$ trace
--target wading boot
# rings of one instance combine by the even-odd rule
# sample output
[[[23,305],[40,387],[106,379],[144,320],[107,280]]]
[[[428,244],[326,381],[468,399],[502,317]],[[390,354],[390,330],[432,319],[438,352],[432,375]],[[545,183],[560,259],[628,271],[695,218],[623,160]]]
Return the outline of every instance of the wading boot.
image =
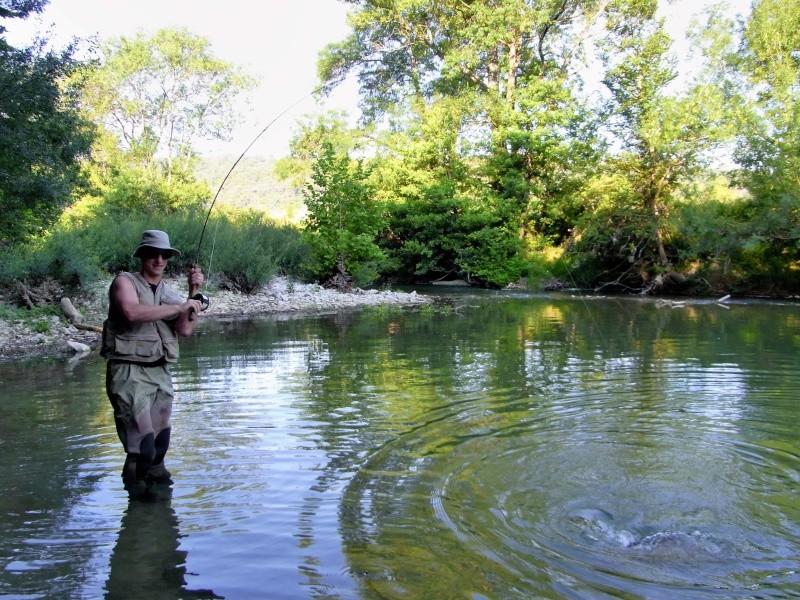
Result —
[[[148,469],[147,477],[148,481],[152,481],[154,483],[164,485],[172,484],[171,473],[166,468],[163,462],[156,465],[151,465]]]
[[[122,478],[125,489],[132,498],[140,496],[146,493],[147,489],[147,483],[144,478],[137,477],[137,455],[128,454],[122,471]]]

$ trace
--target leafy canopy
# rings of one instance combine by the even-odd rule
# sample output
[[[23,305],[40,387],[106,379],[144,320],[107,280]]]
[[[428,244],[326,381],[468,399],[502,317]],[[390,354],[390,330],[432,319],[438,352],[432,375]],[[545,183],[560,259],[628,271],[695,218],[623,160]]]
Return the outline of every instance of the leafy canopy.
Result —
[[[0,204],[0,240],[6,243],[18,242],[47,228],[73,199],[73,193],[80,183],[79,161],[87,156],[93,133],[92,126],[80,117],[78,110],[78,99],[74,92],[62,85],[78,66],[74,58],[75,46],[71,45],[60,51],[46,50],[47,40],[37,40],[32,46],[20,49],[12,47],[0,36]],[[0,18],[23,18],[42,9],[47,2],[31,0],[4,0],[0,5]],[[6,31],[6,26],[0,26],[0,35]]]

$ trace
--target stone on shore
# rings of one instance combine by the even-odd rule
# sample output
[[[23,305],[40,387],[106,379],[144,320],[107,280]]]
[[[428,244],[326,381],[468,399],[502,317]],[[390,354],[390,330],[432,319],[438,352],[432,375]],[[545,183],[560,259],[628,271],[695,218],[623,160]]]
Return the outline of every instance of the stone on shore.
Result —
[[[298,315],[334,312],[368,306],[387,305],[411,306],[430,303],[432,299],[413,292],[354,289],[350,292],[344,293],[315,284],[299,283],[284,277],[276,277],[267,285],[251,294],[206,289],[211,301],[209,309],[203,312],[202,318],[243,317],[284,313]],[[33,331],[33,324],[20,321],[13,322],[0,320],[0,361],[19,358],[72,355],[82,355],[84,346],[91,350],[99,347],[100,333],[86,330],[81,322],[99,327],[105,318],[107,310],[107,291],[110,281],[97,284],[92,298],[80,303],[80,315],[72,314],[71,318],[51,316],[45,331]],[[188,294],[185,277],[166,281],[177,293]],[[73,311],[77,313],[70,300],[61,303]]]

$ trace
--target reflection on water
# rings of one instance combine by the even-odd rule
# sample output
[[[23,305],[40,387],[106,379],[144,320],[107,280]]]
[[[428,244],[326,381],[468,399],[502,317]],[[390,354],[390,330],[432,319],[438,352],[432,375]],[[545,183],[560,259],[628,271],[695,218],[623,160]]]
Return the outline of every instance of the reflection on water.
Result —
[[[455,298],[451,313],[389,310],[301,319],[202,323],[175,372],[177,391],[170,467],[175,482],[164,497],[129,502],[120,481],[121,457],[103,387],[102,362],[0,364],[0,478],[0,594],[12,597],[95,597],[362,598],[783,598],[800,590],[799,414],[796,409],[800,339],[795,305],[697,302],[678,307],[648,301],[467,295]]]
[[[105,598],[109,600],[151,597],[156,598],[224,598],[208,590],[186,590],[186,558],[187,552],[179,549],[179,522],[171,503],[171,487],[162,485],[152,486],[146,493],[131,499],[121,521],[119,535],[110,558],[109,575],[105,588]]]

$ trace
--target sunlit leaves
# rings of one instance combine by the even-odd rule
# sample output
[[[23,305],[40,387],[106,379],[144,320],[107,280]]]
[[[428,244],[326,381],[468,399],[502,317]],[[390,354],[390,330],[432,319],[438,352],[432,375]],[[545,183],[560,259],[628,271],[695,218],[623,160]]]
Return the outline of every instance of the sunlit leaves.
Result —
[[[139,157],[145,165],[160,156],[170,164],[176,158],[193,154],[193,144],[200,139],[226,138],[236,122],[236,112],[232,110],[234,99],[243,91],[253,86],[256,81],[236,67],[212,55],[210,41],[186,30],[161,29],[151,36],[140,33],[132,37],[122,37],[108,41],[102,49],[102,60],[85,73],[84,105],[93,119],[115,134],[121,149]]]
[[[0,38],[0,206],[0,245],[21,240],[48,227],[72,198],[72,193],[79,181],[78,160],[86,156],[93,129],[79,116],[73,94],[62,86],[76,66],[73,56],[75,48],[70,46],[59,52],[46,50],[46,40],[37,40],[32,47],[21,49],[12,48]],[[28,11],[40,8],[45,3],[27,2],[14,2],[4,5],[9,13],[1,16],[24,16]]]
[[[350,275],[356,275],[370,268],[370,264],[381,260],[384,255],[375,243],[375,238],[382,225],[380,207],[373,202],[371,190],[367,181],[367,174],[360,162],[352,162],[346,154],[337,153],[330,141],[325,141],[322,145],[313,167],[311,181],[304,192],[308,212],[303,235],[309,245],[311,253],[308,267],[311,273],[323,280],[335,274],[338,267]]]

